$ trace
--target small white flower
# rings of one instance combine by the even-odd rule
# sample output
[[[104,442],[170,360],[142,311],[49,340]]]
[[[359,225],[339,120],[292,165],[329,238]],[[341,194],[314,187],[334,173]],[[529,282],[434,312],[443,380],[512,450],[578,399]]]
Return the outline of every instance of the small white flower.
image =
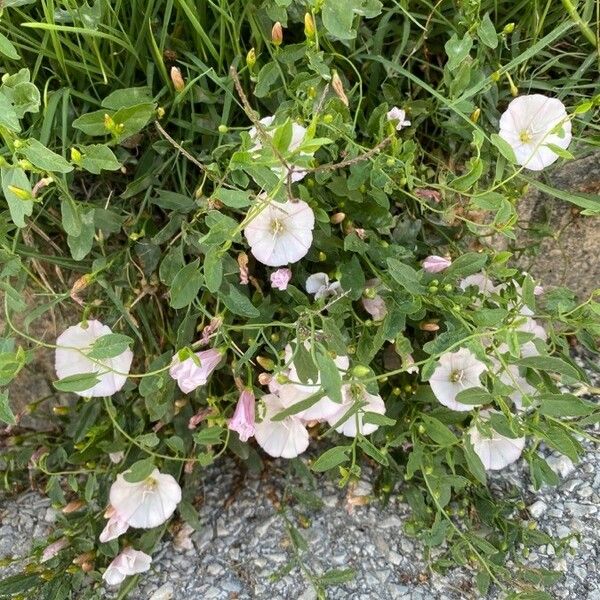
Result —
[[[273,457],[293,458],[301,454],[307,449],[309,442],[308,432],[301,419],[294,415],[289,416],[280,421],[271,421],[272,417],[286,409],[280,398],[272,394],[268,394],[262,397],[265,413],[261,422],[255,424],[255,438],[260,447],[268,454]]]
[[[463,278],[459,283],[459,286],[463,291],[470,287],[476,287],[482,295],[487,295],[497,293],[501,290],[501,286],[495,286],[493,282],[485,273],[481,272]]]
[[[450,267],[452,263],[451,259],[435,255],[430,255],[423,260],[422,265],[424,270],[429,273],[438,273],[443,271]]]
[[[314,294],[314,299],[317,300],[321,298],[326,298],[339,295],[342,293],[341,283],[337,282],[330,282],[329,276],[323,272],[319,272],[308,276],[305,286],[306,291],[310,294]]]
[[[110,453],[109,454],[109,459],[110,459],[112,463],[117,464],[121,462],[125,457],[125,452],[123,451],[118,451]]]
[[[160,473],[158,469],[154,469],[148,478],[142,481],[133,483],[127,482],[122,474],[117,475],[117,479],[112,485],[110,491],[110,503],[121,521],[126,522],[130,527],[146,529],[155,527],[167,521],[172,515],[181,500],[181,488],[172,475]]]
[[[387,112],[386,116],[389,121],[396,121],[396,130],[400,132],[403,128],[411,125],[410,121],[406,120],[406,111],[395,106]]]
[[[263,198],[263,205],[260,210],[245,227],[244,233],[254,256],[258,261],[268,266],[276,267],[299,261],[307,254],[312,244],[314,224],[315,220],[313,211],[307,203],[301,200],[295,202],[287,201],[282,203],[273,201],[265,203]]]
[[[479,378],[486,370],[486,365],[482,362],[469,350],[464,347],[455,352],[447,352],[439,358],[438,365],[431,376],[429,382],[433,392],[441,404],[455,411],[468,411],[472,409],[472,405],[467,405],[456,401],[456,397],[459,392],[474,387],[483,387]]]
[[[56,373],[59,379],[78,374],[97,374],[99,382],[87,390],[75,392],[80,396],[89,397],[98,397],[111,396],[123,388],[130,370],[133,357],[132,351],[127,349],[116,357],[92,361],[84,355],[100,337],[113,333],[109,327],[96,320],[90,320],[68,328],[56,339],[55,364]]]
[[[539,94],[533,94],[518,97],[511,101],[506,110],[500,118],[500,137],[510,144],[515,154],[518,164],[530,170],[539,171],[555,162],[560,157],[546,145],[551,144],[563,149],[567,149],[571,141],[571,124],[564,105],[560,100]],[[552,132],[557,128],[562,127],[562,135]]]
[[[287,153],[292,153],[297,150],[304,140],[307,130],[302,126],[294,122],[292,124],[292,135],[291,140],[287,149]],[[255,143],[251,150],[252,151],[260,150],[263,146],[262,142],[255,126],[249,130],[249,135]],[[307,170],[297,167],[290,168],[292,182],[297,182],[303,179],[307,175]],[[268,130],[273,124],[275,117],[271,116],[260,119],[260,122],[267,131],[267,134],[272,137],[272,132]],[[284,167],[275,166],[270,169],[281,176],[284,172]],[[301,156],[310,157],[312,153],[301,153]]]
[[[338,411],[327,419],[330,426],[334,426],[350,412],[352,413],[336,427],[336,431],[348,437],[356,437],[358,433],[365,435],[369,435],[378,429],[378,425],[371,423],[364,423],[363,421],[365,412],[379,413],[378,414],[384,415],[386,410],[384,400],[378,395],[370,394],[364,386],[355,384],[344,384],[341,390],[343,403],[338,406]],[[357,402],[363,405],[356,413],[353,408]]]
[[[122,583],[125,579],[128,576],[145,572],[149,570],[152,561],[151,557],[143,552],[127,547],[120,554],[116,556],[107,568],[102,577],[109,586],[116,586]]]
[[[509,438],[500,434],[496,431],[492,431],[491,437],[484,436],[475,425],[468,430],[468,434],[475,453],[478,455],[486,470],[499,470],[516,461],[520,457],[525,445],[525,437]],[[487,420],[490,413],[495,411],[481,411],[480,416],[483,420]]]
[[[116,539],[126,532],[129,528],[129,524],[126,520],[122,519],[115,509],[111,506],[109,507],[104,516],[108,518],[108,520],[104,528],[99,537],[99,541],[103,543]]]

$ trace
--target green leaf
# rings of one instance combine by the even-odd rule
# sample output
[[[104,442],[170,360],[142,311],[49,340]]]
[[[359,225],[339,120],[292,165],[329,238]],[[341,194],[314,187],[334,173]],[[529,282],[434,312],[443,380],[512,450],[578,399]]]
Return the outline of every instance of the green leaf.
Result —
[[[77,261],[82,260],[90,252],[93,245],[95,230],[94,220],[95,216],[95,210],[92,208],[87,212],[80,215],[81,223],[81,230],[78,236],[68,235],[67,239],[67,243],[70,249],[73,259]]]
[[[4,126],[11,131],[19,133],[21,129],[19,119],[16,112],[8,98],[4,95],[0,93],[0,126]]]
[[[458,68],[465,59],[468,56],[473,44],[473,38],[466,32],[462,39],[458,37],[456,33],[445,43],[445,49],[448,59],[445,69],[450,72]]]
[[[544,394],[535,397],[539,404],[538,412],[543,415],[559,417],[586,416],[594,412],[599,406],[592,402],[586,401],[574,395],[565,393],[566,394]]]
[[[152,458],[147,458],[135,462],[124,475],[125,482],[134,483],[140,482],[148,478],[154,470],[155,466]]]
[[[485,468],[481,460],[474,450],[468,435],[464,435],[464,441],[463,450],[469,470],[478,481],[485,485],[487,481],[487,477]]]
[[[126,335],[114,333],[110,333],[99,338],[93,343],[91,350],[86,354],[90,358],[96,360],[115,357],[123,353],[133,343],[133,339]]]
[[[509,143],[497,134],[493,133],[489,136],[492,143],[507,160],[512,164],[516,164],[516,157],[512,148]]]
[[[254,318],[260,316],[260,313],[247,296],[242,294],[234,285],[229,285],[228,292],[223,293],[220,297],[227,308],[234,314],[250,318]]]
[[[317,353],[317,364],[320,376],[321,386],[325,395],[335,402],[342,404],[342,399],[341,391],[342,381],[340,371],[333,360],[325,350],[321,349]]]
[[[13,60],[17,60],[21,58],[12,42],[4,35],[0,33],[0,54],[1,54]]]
[[[150,87],[143,86],[143,87],[128,88],[112,91],[102,102],[102,106],[111,110],[116,110],[137,105],[144,103],[148,103],[152,101],[152,92]]]
[[[493,397],[486,389],[479,387],[473,387],[460,391],[456,397],[456,401],[468,405],[476,405],[491,404],[495,401]]]
[[[324,396],[323,392],[320,390],[301,401],[293,403],[292,405],[272,416],[271,420],[276,422],[281,421],[291,415],[294,415],[311,407]]]
[[[28,178],[25,172],[19,168],[14,168],[2,167],[0,170],[0,175],[2,182],[2,191],[7,202],[12,220],[16,226],[20,228],[25,227],[25,216],[31,216],[33,209],[33,199],[28,199],[24,200],[11,191],[10,187],[15,187],[23,190],[31,196],[32,189]]]
[[[333,468],[349,460],[348,454],[350,450],[350,447],[338,446],[329,449],[319,456],[319,457],[311,466],[312,470],[319,472],[323,472]]]
[[[64,230],[67,235],[76,237],[81,234],[82,226],[81,218],[79,214],[77,206],[72,199],[65,197],[61,198],[61,222]]]
[[[444,273],[444,277],[461,278],[481,271],[488,259],[488,255],[481,253],[470,252],[462,255],[453,261],[451,265]]]
[[[425,288],[419,282],[422,275],[408,265],[405,264],[394,258],[388,258],[387,261],[391,277],[412,295],[423,295],[425,292]]]
[[[362,419],[363,423],[367,423],[374,424],[380,426],[392,426],[396,424],[396,420],[381,414],[372,412],[365,412]]]
[[[207,288],[211,293],[215,293],[221,286],[223,275],[223,264],[218,247],[210,247],[205,256],[203,265],[205,284]]]
[[[11,409],[9,401],[8,392],[4,391],[0,391],[0,421],[7,423],[9,425],[16,425],[16,419]]]
[[[580,381],[582,377],[578,370],[573,366],[562,359],[556,357],[544,356],[529,356],[521,359],[515,362],[520,366],[531,368],[543,371],[550,371],[558,373],[575,380]]]
[[[346,582],[353,580],[356,576],[356,571],[350,567],[345,569],[333,569],[325,572],[323,575],[319,576],[319,581],[322,586],[339,585]]]
[[[18,574],[2,578],[0,582],[0,596],[5,597],[11,597],[17,594],[20,594],[44,583],[44,580],[40,578],[37,574]],[[34,596],[28,595],[29,599]]]
[[[482,43],[492,49],[495,49],[498,45],[498,36],[494,25],[487,12],[482,19],[477,29],[477,33],[479,38]]]
[[[280,76],[280,71],[277,63],[273,61],[265,64],[260,71],[257,78],[257,83],[254,91],[254,95],[259,98],[267,96],[272,88],[277,82]]]
[[[364,452],[380,464],[386,466],[390,463],[388,457],[384,454],[375,446],[371,442],[362,436],[357,443]]]
[[[195,432],[193,435],[194,440],[199,444],[204,445],[213,445],[221,443],[221,437],[223,432],[223,428],[216,426],[212,426],[210,427],[206,427]]]
[[[160,442],[160,438],[153,432],[141,435],[136,438],[136,442],[141,445],[148,448],[153,448],[157,446]]]
[[[450,429],[439,420],[431,416],[423,415],[421,418],[427,434],[434,442],[443,447],[450,446],[458,443],[458,439]]]
[[[348,292],[348,297],[354,300],[358,300],[362,295],[365,285],[365,276],[359,260],[354,254],[350,260],[350,261],[343,263],[340,267],[340,283],[344,292]]]
[[[197,296],[202,285],[203,279],[199,267],[199,261],[196,260],[179,270],[172,283],[170,289],[170,307],[177,309],[188,307]]]
[[[75,374],[54,382],[53,385],[57,390],[65,392],[84,392],[95,386],[100,380],[96,373],[87,373],[83,374]]]
[[[322,14],[323,24],[331,36],[335,37],[341,40],[349,40],[356,37],[356,30],[354,26],[354,20],[357,15],[363,16],[367,18],[373,18],[381,13],[382,3],[378,0],[345,0],[343,3],[338,0],[325,0],[322,9]]]
[[[78,164],[84,169],[93,174],[100,174],[102,170],[114,171],[119,169],[121,165],[113,152],[108,146],[101,144],[95,144],[78,147],[82,157]]]
[[[232,190],[221,188],[214,192],[214,197],[221,201],[224,204],[232,208],[244,208],[251,205],[251,193],[248,191]]]
[[[26,145],[19,149],[19,152],[36,167],[42,170],[50,172],[67,173],[73,170],[73,166],[62,156],[48,149],[36,139],[32,138],[27,141]]]

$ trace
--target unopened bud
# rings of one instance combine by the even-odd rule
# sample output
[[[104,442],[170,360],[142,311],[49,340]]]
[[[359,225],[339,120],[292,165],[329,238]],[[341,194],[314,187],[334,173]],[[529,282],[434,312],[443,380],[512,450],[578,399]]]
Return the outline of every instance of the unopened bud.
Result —
[[[344,104],[347,108],[349,106],[349,102],[344,90],[343,84],[339,76],[334,70],[331,82],[332,87],[336,94]]]
[[[514,30],[515,26],[515,23],[513,22],[506,24],[505,27],[503,29],[503,33],[509,35],[507,34],[511,34]]]
[[[470,120],[474,123],[477,123],[480,117],[481,111],[481,109],[480,108],[476,108],[472,113],[470,116]]]
[[[73,147],[70,149],[71,161],[76,163],[80,163],[82,159],[82,154],[77,148]]]
[[[356,365],[352,370],[352,374],[356,377],[361,378],[365,377],[370,374],[370,370],[367,366],[361,365]]]
[[[18,139],[15,139],[13,143],[15,149],[19,149],[23,147],[25,144],[22,140]]]
[[[267,385],[271,382],[272,378],[273,378],[271,374],[267,373],[260,373],[258,377],[258,380],[261,385]]]
[[[159,120],[163,118],[166,113],[165,114],[165,109],[162,107],[158,107],[156,111],[157,118],[159,119]]]
[[[516,85],[511,81],[510,84],[510,92],[513,97],[514,97],[518,96],[519,92],[519,91]]]
[[[29,160],[25,159],[19,159],[18,162],[18,166],[22,169],[26,171],[31,170],[33,166],[32,164]]]
[[[250,70],[251,69],[252,69],[256,63],[256,53],[254,48],[251,48],[246,57],[246,64]]]
[[[228,127],[224,124],[220,124],[218,127],[218,129],[219,133],[224,134],[228,132]]]
[[[66,506],[63,507],[61,512],[65,514],[67,514],[78,511],[79,510],[83,507],[84,507],[86,503],[84,501],[80,500],[70,501]]]
[[[92,563],[88,562],[83,562],[85,563],[81,564],[81,568],[83,572],[87,573],[92,571],[94,567]]]
[[[318,256],[319,261],[323,262],[327,260],[327,254],[321,251]]]
[[[68,414],[69,414],[69,407],[67,406],[55,406],[51,409],[53,413],[59,416],[64,416]]]
[[[441,328],[440,327],[436,322],[430,321],[426,321],[419,324],[419,328],[424,331],[433,332],[437,331]]]
[[[185,87],[185,82],[181,73],[181,71],[178,67],[172,66],[170,72],[170,76],[174,87],[177,92],[181,92]]]
[[[281,23],[278,21],[273,25],[271,34],[272,36],[272,43],[276,46],[281,46],[283,39],[283,31]]]
[[[21,200],[27,201],[32,199],[32,195],[30,191],[21,188],[13,185],[9,185],[7,189]]]
[[[72,563],[76,565],[81,565],[94,559],[95,555],[94,552],[86,552],[77,556],[73,559]]]
[[[492,81],[497,82],[500,80],[501,75],[500,71],[496,71],[492,73],[490,77]]]
[[[274,366],[274,364],[273,360],[267,357],[260,356],[256,356],[256,360],[261,367],[268,371],[269,371],[273,370]]]
[[[314,38],[316,30],[313,18],[311,14],[307,12],[304,17],[304,24],[305,26],[304,31],[307,38],[310,39]]]
[[[330,223],[333,224],[339,224],[345,219],[346,215],[342,212],[337,212],[339,213],[336,213],[330,217]]]
[[[71,299],[80,305],[83,305],[83,302],[79,296],[80,292],[82,292],[92,281],[94,277],[90,274],[86,274],[81,277],[75,281],[71,289],[70,294]]]

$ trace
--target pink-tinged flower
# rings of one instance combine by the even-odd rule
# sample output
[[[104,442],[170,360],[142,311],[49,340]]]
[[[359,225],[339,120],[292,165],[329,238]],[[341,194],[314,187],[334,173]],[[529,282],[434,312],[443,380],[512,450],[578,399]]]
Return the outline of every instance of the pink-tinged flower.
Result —
[[[178,386],[183,393],[190,393],[198,387],[206,384],[210,376],[222,360],[223,354],[221,350],[212,348],[195,354],[199,364],[190,356],[182,362],[176,354],[173,358],[169,373],[172,378],[177,381]]]
[[[214,412],[213,407],[206,407],[201,409],[189,419],[188,424],[188,429],[193,430],[203,421]]]
[[[381,287],[381,282],[376,278],[367,281],[365,291],[361,299],[362,305],[375,321],[380,321],[384,319],[388,311],[384,300],[377,292],[377,288]]]
[[[287,289],[288,284],[292,277],[292,273],[291,269],[287,268],[281,268],[273,272],[270,276],[271,286],[279,290],[283,291]]]
[[[64,549],[69,546],[69,541],[65,538],[61,538],[48,545],[44,550],[41,557],[40,562],[45,562],[55,557],[58,553]]]
[[[406,111],[395,106],[389,110],[386,114],[388,121],[396,122],[395,129],[400,132],[403,128],[411,125],[410,121],[406,120]]]
[[[237,432],[241,441],[245,442],[255,434],[255,397],[252,391],[248,389],[244,389],[239,398],[233,415],[228,424],[229,429]]]
[[[289,416],[280,421],[273,421],[272,418],[286,408],[276,395],[269,394],[262,397],[265,412],[261,422],[255,424],[255,438],[260,447],[268,454],[273,457],[293,458],[301,454],[307,449],[309,442],[308,432],[301,419],[294,415]]]
[[[425,271],[429,273],[438,273],[443,271],[451,266],[452,262],[450,259],[443,257],[435,255],[431,255],[423,259],[422,266]]]
[[[112,463],[117,464],[121,462],[124,458],[125,456],[125,452],[123,451],[117,451],[115,452],[109,453],[109,459],[110,459]]]
[[[304,140],[307,130],[302,126],[296,123],[292,123],[292,136],[288,146],[284,153],[293,153],[298,149]],[[297,182],[303,179],[307,174],[306,170],[292,165],[288,168],[292,182]],[[251,152],[259,150],[263,147],[263,143],[256,128],[252,127],[248,132],[255,145],[251,148]],[[260,119],[260,122],[266,130],[268,136],[272,138],[276,127],[272,127],[275,117],[271,116]],[[272,166],[271,170],[281,176],[284,174],[284,166]],[[306,157],[310,157],[314,154],[302,152],[297,156]]]
[[[463,291],[470,287],[476,287],[481,294],[486,295],[497,293],[501,290],[501,287],[494,285],[493,281],[485,273],[481,272],[465,277],[460,281],[459,286]]]
[[[319,272],[309,276],[306,281],[305,288],[308,293],[314,295],[314,299],[317,300],[321,298],[326,298],[340,295],[342,292],[341,284],[338,282],[330,282],[329,276],[323,272]]]
[[[499,134],[513,149],[517,163],[530,170],[539,171],[555,162],[560,157],[548,145],[553,145],[563,149],[567,149],[572,139],[571,130],[571,124],[564,105],[560,100],[539,94],[521,96],[512,100],[500,119],[500,129]]]
[[[521,456],[526,441],[524,437],[514,438],[509,438],[493,430],[491,436],[481,433],[475,425],[467,431],[474,450],[479,457],[483,465],[486,470],[498,470],[503,468],[516,461]],[[490,413],[495,411],[481,411],[480,416],[484,421],[489,419]]]
[[[410,374],[415,374],[419,372],[419,368],[418,367],[415,363],[413,356],[409,354],[410,355],[406,355],[404,362],[403,360],[403,365],[406,372]]]
[[[504,367],[498,358],[490,357],[496,373],[502,383],[514,390],[509,395],[518,411],[523,409],[523,395],[533,397],[538,394],[538,390],[528,382],[526,378],[522,375],[518,366],[511,364]],[[527,342],[520,347],[520,357],[536,356],[540,354],[532,342]],[[507,353],[509,349],[506,344],[500,344],[497,349],[498,354],[503,355]]]
[[[126,577],[148,571],[152,561],[151,557],[143,552],[128,547],[115,557],[107,568],[102,577],[109,586],[116,586],[122,583]]]
[[[337,405],[338,411],[327,419],[330,426],[335,427],[337,432],[349,437],[356,437],[358,433],[365,435],[369,435],[378,429],[378,425],[371,423],[364,423],[364,414],[368,412],[385,415],[385,405],[383,399],[378,395],[370,394],[363,385],[357,384],[344,384],[341,389],[343,403]],[[357,404],[361,404],[357,412],[355,408]]]
[[[430,385],[433,392],[440,403],[449,408],[456,411],[469,411],[474,407],[456,401],[457,394],[463,390],[475,387],[483,387],[479,378],[486,370],[486,365],[482,362],[469,350],[464,347],[455,352],[447,352],[440,357],[437,366],[429,380]]]
[[[108,520],[104,528],[99,537],[99,541],[103,543],[116,539],[123,534],[129,529],[129,523],[121,517],[114,507],[110,506],[107,510],[104,515]]]
[[[98,339],[112,333],[111,329],[96,320],[89,320],[68,328],[56,339],[55,364],[56,373],[59,379],[79,374],[95,374],[100,381],[86,390],[74,392],[82,397],[100,397],[111,396],[123,388],[132,364],[133,354],[131,350],[127,349],[117,356],[111,358],[95,359],[89,359],[86,355]]]
[[[539,285],[536,285],[534,288],[533,292],[535,296],[539,296],[543,294],[544,293],[544,289],[543,286]]]
[[[120,520],[126,522],[130,527],[146,529],[155,527],[167,521],[172,515],[181,500],[181,488],[172,475],[160,473],[158,469],[154,469],[150,476],[142,481],[131,483],[125,480],[123,474],[118,475],[110,490],[110,503]]]
[[[312,244],[315,218],[312,208],[303,200],[281,202],[261,200],[262,205],[260,209],[245,227],[244,232],[252,253],[258,261],[268,266],[277,267],[296,262],[303,258],[308,252]]]

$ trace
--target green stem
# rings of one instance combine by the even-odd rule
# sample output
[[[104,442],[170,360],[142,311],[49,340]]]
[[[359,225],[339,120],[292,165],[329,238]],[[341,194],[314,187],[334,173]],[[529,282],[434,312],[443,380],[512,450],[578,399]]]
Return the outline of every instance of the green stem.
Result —
[[[594,47],[598,47],[598,42],[596,37],[593,31],[585,21],[581,18],[571,0],[562,0],[562,4],[572,20],[576,23],[579,28],[584,36]]]

